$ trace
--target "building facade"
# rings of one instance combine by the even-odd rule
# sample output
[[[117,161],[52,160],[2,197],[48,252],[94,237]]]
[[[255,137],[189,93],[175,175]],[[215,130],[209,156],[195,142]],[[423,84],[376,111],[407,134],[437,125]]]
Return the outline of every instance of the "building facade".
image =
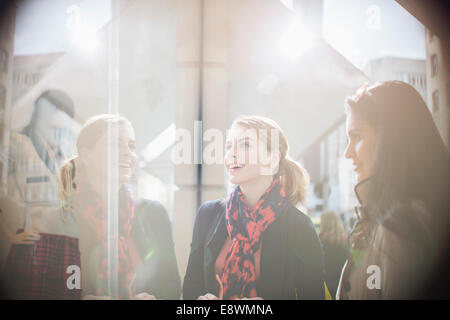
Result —
[[[14,56],[13,58],[14,64],[12,85],[12,103],[13,105],[30,90],[36,86],[38,82],[42,79],[49,68],[58,59],[62,57],[65,53],[50,53],[48,54],[20,56]]]
[[[6,180],[8,168],[8,147],[10,120],[10,114],[12,94],[13,64],[14,39],[16,15],[16,5],[13,3],[5,6],[0,12],[0,184],[3,185]]]
[[[447,39],[447,49],[444,41],[427,29],[426,36],[426,71],[428,88],[426,92],[429,106],[436,124],[443,139],[447,146],[450,146],[450,105],[449,101],[450,83],[450,73],[448,43]]]
[[[426,103],[428,104],[427,86],[427,74],[426,61],[421,59],[414,59],[395,57],[383,57],[383,58],[372,60],[366,64],[363,71],[368,77],[372,83],[379,81],[394,80],[399,80],[410,84],[418,91]]]

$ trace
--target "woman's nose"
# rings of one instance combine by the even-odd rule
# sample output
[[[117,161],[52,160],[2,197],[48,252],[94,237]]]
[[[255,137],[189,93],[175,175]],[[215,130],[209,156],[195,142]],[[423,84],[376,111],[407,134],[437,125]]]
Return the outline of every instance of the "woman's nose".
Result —
[[[348,159],[349,159],[353,158],[354,152],[353,153],[353,148],[351,143],[348,143],[344,151],[344,157]]]
[[[224,157],[226,162],[233,162],[236,158],[236,150],[235,146],[232,146],[228,148],[227,149]]]
[[[136,160],[137,158],[137,156],[135,152],[129,148],[124,148],[124,149],[120,154],[121,157],[126,158],[130,158]]]
[[[235,153],[233,148],[231,148],[227,150],[225,154],[225,159],[232,160],[235,158]]]

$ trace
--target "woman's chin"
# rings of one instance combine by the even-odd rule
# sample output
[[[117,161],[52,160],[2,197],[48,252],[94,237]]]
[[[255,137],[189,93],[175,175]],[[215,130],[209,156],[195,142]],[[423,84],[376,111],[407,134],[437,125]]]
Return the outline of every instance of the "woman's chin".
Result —
[[[230,179],[230,183],[236,185],[243,185],[254,181],[255,180],[251,177],[245,176],[231,176]]]
[[[122,185],[129,182],[131,178],[131,174],[123,174],[119,176],[119,181],[120,185]]]
[[[368,177],[368,175],[362,173],[358,173],[357,176],[357,183],[359,183],[367,179]]]
[[[120,185],[122,185],[128,183],[129,183],[130,179],[128,178],[124,178],[119,180]]]
[[[231,184],[237,185],[242,183],[242,179],[238,179],[240,178],[236,176],[230,176],[229,180]]]

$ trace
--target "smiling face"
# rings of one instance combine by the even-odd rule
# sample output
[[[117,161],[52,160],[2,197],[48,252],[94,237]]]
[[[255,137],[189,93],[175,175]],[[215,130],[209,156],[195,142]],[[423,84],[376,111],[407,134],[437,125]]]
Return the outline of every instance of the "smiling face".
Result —
[[[121,183],[128,182],[133,174],[135,170],[137,157],[136,152],[136,146],[135,135],[134,130],[130,124],[122,123],[119,127],[119,179]]]
[[[373,173],[373,168],[376,140],[376,135],[375,128],[367,122],[354,117],[353,113],[349,113],[347,116],[346,126],[348,142],[344,156],[352,161],[357,178],[358,183],[370,177]]]
[[[267,146],[262,139],[258,139],[255,130],[248,129],[238,126],[233,126],[230,130],[226,144],[226,151],[224,160],[225,166],[230,177],[230,183],[240,185],[256,182],[262,177],[266,177],[275,173],[277,169],[273,163],[280,160],[272,153],[267,153]],[[267,155],[267,159],[263,159],[263,155]]]
[[[89,172],[89,175],[94,178],[99,179],[102,181],[107,181],[107,174],[108,152],[110,147],[112,152],[118,152],[118,167],[119,183],[122,184],[129,181],[135,169],[137,156],[136,155],[135,134],[131,124],[124,122],[120,122],[118,130],[119,138],[117,143],[108,144],[108,140],[106,132],[97,142],[91,150],[84,150],[82,158],[84,159],[85,166]]]

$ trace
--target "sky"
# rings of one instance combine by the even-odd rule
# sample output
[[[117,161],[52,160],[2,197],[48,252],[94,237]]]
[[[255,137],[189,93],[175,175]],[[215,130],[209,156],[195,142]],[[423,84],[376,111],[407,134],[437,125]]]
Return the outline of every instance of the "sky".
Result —
[[[323,35],[326,41],[358,68],[363,68],[366,62],[372,59],[386,56],[425,59],[425,31],[423,25],[393,0],[324,0],[323,21]],[[37,54],[68,51],[73,44],[75,32],[82,25],[91,32],[95,32],[108,22],[111,16],[109,0],[23,0],[18,9],[17,16],[14,55]]]
[[[39,54],[55,52],[65,52],[70,50],[74,34],[80,27],[84,27],[93,32],[98,30],[109,21],[111,16],[110,5],[110,0],[22,0],[17,10],[15,39],[14,46],[14,55],[22,55]]]
[[[324,0],[323,33],[325,40],[357,67],[362,68],[369,60],[382,57],[389,56],[419,59],[425,59],[425,29],[421,23],[394,0]]]

